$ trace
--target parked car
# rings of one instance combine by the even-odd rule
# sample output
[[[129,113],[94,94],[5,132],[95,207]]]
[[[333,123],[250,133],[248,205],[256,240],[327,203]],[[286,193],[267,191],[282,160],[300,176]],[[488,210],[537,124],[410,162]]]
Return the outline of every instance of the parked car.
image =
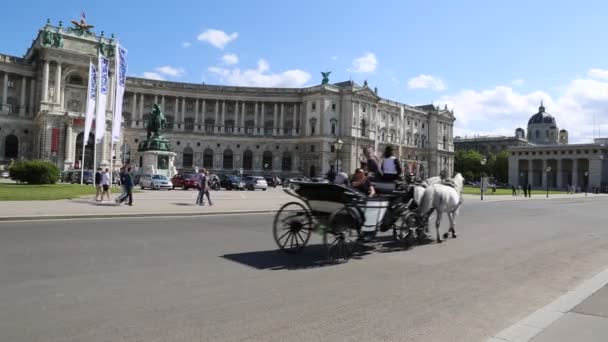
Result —
[[[249,176],[244,179],[245,184],[245,188],[248,190],[252,190],[261,189],[266,192],[268,185],[266,181],[263,177],[259,176]]]
[[[71,183],[72,173],[73,175],[74,171],[65,171],[60,175],[61,177],[61,182],[67,183]]]
[[[3,171],[0,173],[0,177],[2,178],[6,178],[5,179],[10,177],[9,171]]]
[[[85,170],[83,176],[83,184],[90,185],[94,184],[94,175],[93,171]],[[73,171],[71,174],[71,178],[70,182],[73,184],[80,184],[81,180],[81,171]]]
[[[329,180],[323,178],[315,177],[316,178],[311,178],[310,182],[315,183],[329,183]]]
[[[219,184],[221,188],[225,188],[227,190],[233,190],[235,189],[240,190],[244,190],[245,188],[245,183],[243,180],[236,176],[232,175],[222,175],[221,177],[220,175],[220,180]]]
[[[197,182],[198,176],[196,173],[179,173],[172,177],[171,181],[173,184],[173,190],[177,187],[187,191],[189,188],[196,189],[199,187]]]
[[[155,190],[165,189],[169,190],[173,190],[173,185],[171,181],[167,177],[163,175],[156,174],[154,175],[142,175],[140,179],[139,184],[141,189],[149,188]]]
[[[278,185],[275,177],[265,177],[265,179],[267,183],[268,186],[275,187]]]
[[[297,177],[295,178],[289,178],[285,179],[282,184],[284,188],[290,187],[291,184],[296,183],[301,183],[306,181],[302,178]],[[293,188],[292,186],[291,188]]]

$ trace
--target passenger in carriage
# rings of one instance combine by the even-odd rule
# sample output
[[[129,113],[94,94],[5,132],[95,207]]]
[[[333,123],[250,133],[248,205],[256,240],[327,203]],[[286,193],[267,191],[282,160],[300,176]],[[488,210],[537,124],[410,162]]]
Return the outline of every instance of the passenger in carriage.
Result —
[[[375,196],[376,192],[364,170],[359,167],[355,172],[354,181],[351,183],[351,187],[365,194],[369,197]]]
[[[399,179],[402,173],[402,169],[398,160],[393,154],[393,149],[391,146],[387,146],[384,153],[384,158],[382,164],[382,169],[383,175],[382,179],[386,181],[394,181]]]
[[[376,178],[379,179],[382,177],[382,173],[379,161],[377,157],[372,153],[368,147],[363,147],[363,154],[366,159],[364,163],[363,162],[361,166],[369,172],[372,179]]]

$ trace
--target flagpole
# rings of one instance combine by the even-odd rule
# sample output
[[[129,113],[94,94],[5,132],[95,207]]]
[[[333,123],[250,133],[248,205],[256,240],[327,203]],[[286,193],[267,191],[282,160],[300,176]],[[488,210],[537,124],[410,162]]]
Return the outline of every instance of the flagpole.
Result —
[[[99,101],[101,88],[101,71],[98,69],[97,73],[96,82],[97,85],[96,90],[95,113],[97,113],[99,105]],[[93,169],[92,171],[94,175],[97,169],[96,165],[97,161],[96,162],[97,152],[97,136],[95,136],[94,143],[94,150]],[[93,176],[93,185],[96,186],[96,183],[95,176]],[[99,123],[97,119],[95,120],[96,128]],[[98,66],[99,64],[99,56],[98,58]]]
[[[110,182],[110,188],[113,184],[113,175],[114,155],[113,157],[114,149],[114,141],[112,132],[113,132],[114,127],[115,123],[112,119],[113,122],[110,137],[111,144],[110,153],[110,176],[109,174]],[[112,111],[112,118],[114,118],[115,111],[116,93],[117,93],[116,86],[116,82],[117,72],[118,72],[115,67],[114,76],[112,79],[112,83],[114,92],[113,96],[113,102],[115,103],[111,103]],[[115,57],[116,59],[116,53],[115,55],[114,59]]]
[[[85,139],[86,127],[83,131],[82,142],[82,157],[80,165],[81,167],[81,183],[79,184],[83,185],[84,179],[84,174],[85,156],[85,152],[86,146],[85,141],[89,142],[88,141],[87,136]],[[90,101],[89,95],[90,95],[87,91],[87,99],[85,111],[85,128],[86,126],[86,118]],[[92,64],[92,60],[90,57],[89,64],[89,81],[86,87],[90,87],[91,68],[90,65]]]

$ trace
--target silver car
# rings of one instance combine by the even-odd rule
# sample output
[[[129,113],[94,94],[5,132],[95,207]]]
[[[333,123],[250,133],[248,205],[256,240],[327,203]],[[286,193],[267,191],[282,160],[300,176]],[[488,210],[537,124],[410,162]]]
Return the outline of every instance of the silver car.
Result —
[[[253,190],[260,189],[264,191],[266,191],[268,187],[267,181],[263,177],[259,176],[248,176],[244,178],[245,185],[245,189],[249,190]]]
[[[173,189],[173,185],[171,181],[165,176],[156,174],[156,175],[142,175],[139,181],[140,187],[142,189],[148,188],[156,190],[164,189],[171,190]]]

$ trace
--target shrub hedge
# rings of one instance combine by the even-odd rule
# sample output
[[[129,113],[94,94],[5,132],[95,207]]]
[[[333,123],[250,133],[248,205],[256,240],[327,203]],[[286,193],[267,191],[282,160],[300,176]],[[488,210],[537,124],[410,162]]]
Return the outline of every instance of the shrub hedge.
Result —
[[[30,184],[53,184],[59,181],[60,177],[60,172],[56,165],[46,161],[38,160],[33,160],[29,161],[19,161],[14,163],[9,170],[11,179],[12,179],[18,182],[22,182]]]

